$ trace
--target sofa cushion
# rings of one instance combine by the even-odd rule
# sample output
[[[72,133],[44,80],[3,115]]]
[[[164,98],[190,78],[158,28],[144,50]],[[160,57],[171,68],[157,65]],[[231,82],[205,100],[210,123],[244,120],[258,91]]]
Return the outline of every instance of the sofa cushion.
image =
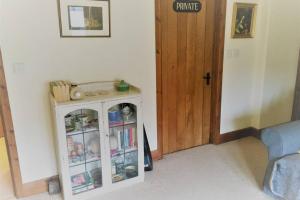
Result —
[[[261,138],[264,144],[267,146],[269,155],[269,159],[270,161],[274,161],[286,155],[293,154],[299,152],[300,148],[300,120],[296,121],[264,129],[262,132],[262,134]]]
[[[293,154],[284,157],[274,162],[270,162],[268,167],[264,182],[264,191],[271,196],[276,199],[281,200],[300,200],[300,154]]]

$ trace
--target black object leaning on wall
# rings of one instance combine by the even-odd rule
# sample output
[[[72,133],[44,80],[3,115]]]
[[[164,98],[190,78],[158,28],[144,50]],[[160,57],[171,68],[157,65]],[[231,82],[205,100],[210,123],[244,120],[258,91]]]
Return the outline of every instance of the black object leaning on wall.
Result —
[[[147,171],[152,171],[153,169],[153,162],[150,148],[148,140],[147,135],[145,128],[145,126],[143,127],[144,137],[144,170]]]

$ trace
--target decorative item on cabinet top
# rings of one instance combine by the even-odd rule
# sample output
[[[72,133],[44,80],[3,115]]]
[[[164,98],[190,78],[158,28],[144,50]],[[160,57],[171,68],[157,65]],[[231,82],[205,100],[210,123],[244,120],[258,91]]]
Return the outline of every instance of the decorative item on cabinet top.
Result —
[[[119,81],[103,81],[83,83],[74,83],[67,81],[62,80],[60,81],[56,81],[50,82],[50,93],[57,103],[70,103],[76,101],[80,102],[83,101],[91,101],[95,99],[102,99],[106,98],[117,97],[117,96],[121,97],[125,95],[136,95],[140,93],[140,89],[134,86],[129,84],[123,80]]]
[[[54,82],[50,82],[50,90],[52,93],[52,94],[56,100],[56,101],[60,102],[69,101],[70,99],[70,93],[71,83],[68,81],[52,81]]]

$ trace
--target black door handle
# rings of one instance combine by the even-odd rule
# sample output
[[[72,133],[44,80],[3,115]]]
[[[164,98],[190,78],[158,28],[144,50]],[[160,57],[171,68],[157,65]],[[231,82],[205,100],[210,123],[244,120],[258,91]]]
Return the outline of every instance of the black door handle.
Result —
[[[212,78],[210,73],[207,73],[206,76],[202,76],[204,77],[202,78],[206,80],[206,85],[210,85],[210,82],[211,78]]]

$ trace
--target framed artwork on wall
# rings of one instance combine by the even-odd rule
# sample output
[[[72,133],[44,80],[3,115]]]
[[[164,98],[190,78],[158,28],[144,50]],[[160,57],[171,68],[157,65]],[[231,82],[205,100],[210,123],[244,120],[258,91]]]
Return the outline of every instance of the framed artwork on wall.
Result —
[[[232,38],[253,38],[255,33],[256,17],[257,8],[257,4],[241,3],[235,3],[234,6],[233,14],[232,27]]]
[[[60,33],[61,37],[110,37],[110,0],[97,0],[93,1],[79,0],[58,0],[59,15],[60,25]]]

